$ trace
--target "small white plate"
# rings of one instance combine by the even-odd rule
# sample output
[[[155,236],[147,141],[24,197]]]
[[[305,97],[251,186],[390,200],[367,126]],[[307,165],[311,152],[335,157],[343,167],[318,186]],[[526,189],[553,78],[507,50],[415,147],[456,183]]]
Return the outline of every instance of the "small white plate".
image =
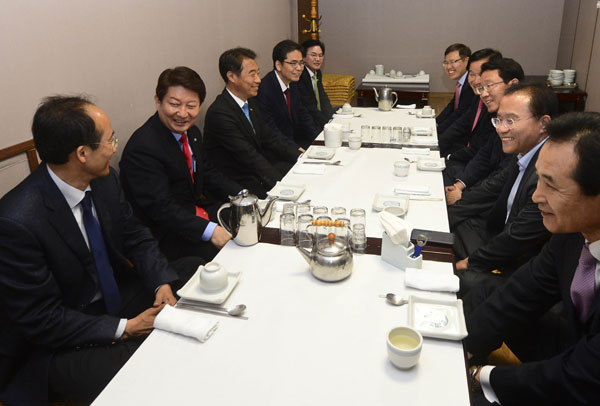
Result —
[[[335,154],[335,149],[326,147],[316,146],[311,146],[307,152],[307,157],[311,159],[316,159],[329,160],[333,158]]]
[[[455,340],[460,340],[468,335],[464,316],[462,300],[458,299],[452,300],[442,300],[412,296],[409,297],[408,310],[408,325],[413,328],[419,331],[423,336],[437,338]]]
[[[432,109],[432,113],[427,115],[424,114],[423,115],[422,110],[418,110],[416,113],[417,118],[435,118],[435,109]]]
[[[430,159],[418,158],[417,163],[417,169],[424,171],[434,171],[439,172],[445,170],[445,161],[443,158],[435,159]]]
[[[408,196],[394,195],[384,195],[377,193],[374,198],[372,206],[373,210],[378,212],[382,210],[387,207],[398,207],[404,210],[404,214],[406,214],[408,210],[409,202]]]
[[[432,136],[433,132],[431,127],[412,127],[411,130],[412,135],[421,136]]]
[[[242,272],[228,272],[228,283],[225,288],[215,291],[206,291],[201,288],[199,276],[203,266],[200,266],[196,272],[181,289],[176,292],[181,298],[215,304],[221,304],[225,301],[239,281]]]
[[[277,196],[282,200],[296,201],[302,194],[305,190],[305,185],[297,185],[285,184],[278,182],[271,190],[267,192],[267,195],[273,197]]]

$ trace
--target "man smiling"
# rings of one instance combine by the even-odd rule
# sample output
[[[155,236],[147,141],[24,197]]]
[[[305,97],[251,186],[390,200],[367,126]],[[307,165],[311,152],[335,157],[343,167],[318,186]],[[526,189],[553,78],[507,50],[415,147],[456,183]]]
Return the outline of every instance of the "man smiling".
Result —
[[[123,188],[137,215],[149,225],[159,241],[161,248],[170,260],[188,256],[199,256],[207,261],[211,260],[231,237],[224,229],[216,224],[216,210],[229,196],[238,193],[243,187],[228,179],[208,162],[202,149],[202,137],[199,129],[195,126],[206,91],[203,81],[195,71],[185,66],[163,71],[159,77],[156,89],[155,101],[157,112],[141,127],[135,131],[124,149],[120,165]]]
[[[261,111],[266,122],[274,133],[283,139],[305,149],[309,146],[319,133],[308,111],[303,104],[297,84],[305,64],[302,58],[302,48],[296,42],[289,40],[283,40],[274,47],[272,56],[274,69],[263,78],[259,88],[258,99]]]
[[[225,88],[209,108],[206,115],[204,144],[210,161],[227,176],[241,184],[245,188],[262,198],[266,198],[266,193],[281,179],[293,164],[300,153],[299,149],[286,142],[273,134],[270,128],[265,124],[257,102],[254,98],[258,92],[261,81],[259,68],[255,60],[256,54],[251,50],[243,48],[236,48],[224,52],[219,59],[219,71],[225,82]]]
[[[521,83],[506,88],[496,116],[492,120],[504,152],[514,156],[505,169],[476,186],[467,190],[462,199],[448,209],[450,228],[456,235],[455,252],[460,261],[455,265],[461,280],[461,293],[465,293],[482,280],[492,278],[499,283],[503,282],[515,269],[537,253],[542,244],[547,240],[548,234],[543,226],[540,212],[530,199],[537,182],[535,167],[539,150],[546,138],[545,126],[558,111],[558,103],[555,95],[547,86]],[[496,269],[501,270],[501,275],[489,272]]]
[[[305,68],[301,75],[298,85],[302,98],[303,103],[313,118],[316,127],[320,132],[326,123],[332,118],[334,112],[328,96],[325,92],[322,83],[322,75],[321,68],[324,60],[325,48],[324,44],[320,41],[311,39],[302,43],[303,53],[303,59],[305,63]]]

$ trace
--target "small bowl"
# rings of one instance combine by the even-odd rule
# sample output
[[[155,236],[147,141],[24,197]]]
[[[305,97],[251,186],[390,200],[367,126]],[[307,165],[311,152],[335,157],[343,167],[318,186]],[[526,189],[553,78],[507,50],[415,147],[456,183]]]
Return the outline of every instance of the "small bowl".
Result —
[[[399,177],[403,177],[408,176],[409,173],[410,163],[406,161],[402,160],[403,161],[396,161],[394,164],[394,175]]]
[[[398,217],[404,216],[406,214],[406,210],[402,207],[394,206],[388,206],[383,209],[383,211],[391,214]]]
[[[407,369],[411,368],[417,364],[420,356],[423,340],[421,333],[414,329],[409,327],[397,327],[392,329],[391,329],[387,336],[387,347],[388,357],[395,366],[401,369]]]
[[[225,268],[221,265],[215,262],[209,262],[202,267],[199,278],[200,280],[200,286],[202,290],[209,291],[215,291],[220,290],[226,287],[228,283],[228,274]]]

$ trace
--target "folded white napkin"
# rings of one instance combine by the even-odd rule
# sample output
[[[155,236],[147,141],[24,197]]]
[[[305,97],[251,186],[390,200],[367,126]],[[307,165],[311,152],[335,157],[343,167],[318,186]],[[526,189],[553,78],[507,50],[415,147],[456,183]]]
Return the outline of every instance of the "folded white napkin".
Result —
[[[432,133],[432,129],[429,127],[413,127],[412,130],[412,134],[415,135],[431,135]]]
[[[398,104],[397,103],[396,108],[401,109],[414,109],[416,108],[416,104],[404,105]]]
[[[437,145],[437,141],[434,137],[428,136],[422,136],[418,135],[416,136],[412,136],[410,140],[412,144],[413,143],[423,145],[433,145],[433,146]]]
[[[454,274],[432,270],[412,268],[406,268],[405,273],[405,285],[414,288],[421,290],[451,292],[459,292],[459,278]]]
[[[429,155],[431,149],[427,148],[417,148],[403,147],[401,151],[405,154],[420,155]]]
[[[313,164],[299,164],[301,165],[296,165],[293,170],[293,173],[300,174],[323,175],[325,172],[325,165]]]
[[[195,338],[201,342],[205,342],[214,332],[218,326],[218,321],[193,312],[175,308],[167,304],[157,316],[154,321],[154,328],[163,330],[191,337]]]
[[[423,195],[430,195],[430,190],[429,186],[407,185],[399,184],[394,187],[394,193],[399,194]]]
[[[413,228],[411,224],[407,221],[382,210],[379,216],[380,221],[384,229],[394,244],[408,246],[409,238]]]

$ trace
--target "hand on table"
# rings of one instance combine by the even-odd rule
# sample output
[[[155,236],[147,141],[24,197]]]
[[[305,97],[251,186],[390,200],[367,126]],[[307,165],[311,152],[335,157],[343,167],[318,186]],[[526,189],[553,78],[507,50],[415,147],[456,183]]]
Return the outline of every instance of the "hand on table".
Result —
[[[454,185],[445,187],[447,205],[450,206],[454,204],[459,200],[461,199],[462,195],[462,183],[457,182]]]
[[[166,304],[162,304],[161,306],[155,307],[150,308],[141,313],[133,319],[128,319],[126,325],[124,333],[123,331],[122,339],[126,340],[133,337],[149,334],[152,330],[154,321],[159,312],[160,312]]]
[[[214,246],[220,249],[231,239],[231,236],[224,228],[220,226],[216,226],[214,230],[210,240]]]
[[[466,270],[468,267],[468,257],[457,262],[455,266],[456,266],[456,270],[459,271]]]
[[[153,308],[159,306],[163,304],[175,305],[177,301],[172,292],[171,286],[168,284],[164,284],[156,291],[155,300],[153,304]]]

